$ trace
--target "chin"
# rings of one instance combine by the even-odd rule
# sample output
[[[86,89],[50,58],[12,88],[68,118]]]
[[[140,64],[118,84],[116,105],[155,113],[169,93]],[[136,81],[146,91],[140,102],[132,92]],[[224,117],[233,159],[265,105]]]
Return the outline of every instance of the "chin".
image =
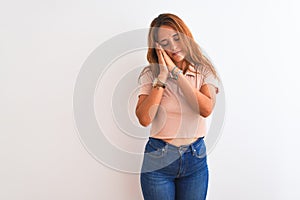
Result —
[[[178,57],[176,57],[172,58],[173,61],[178,63],[183,61],[184,59],[184,57],[182,56]]]
[[[185,57],[185,56],[180,54],[178,55],[173,56],[171,53],[167,53],[169,57],[170,57],[172,61],[178,63],[183,61]]]

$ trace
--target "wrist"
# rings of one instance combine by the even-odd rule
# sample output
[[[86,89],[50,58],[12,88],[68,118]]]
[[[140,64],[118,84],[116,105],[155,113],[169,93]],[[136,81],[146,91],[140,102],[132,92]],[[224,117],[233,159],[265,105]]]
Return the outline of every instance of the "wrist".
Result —
[[[166,82],[168,75],[169,74],[159,74],[157,78],[158,78],[161,82],[166,83]]]
[[[173,79],[177,80],[180,73],[182,73],[182,69],[181,71],[176,65],[175,68],[174,66],[171,72],[172,76]]]
[[[161,80],[157,77],[157,78],[154,79],[152,85],[153,88],[157,88],[158,89],[160,87],[165,88],[166,87],[166,83]]]

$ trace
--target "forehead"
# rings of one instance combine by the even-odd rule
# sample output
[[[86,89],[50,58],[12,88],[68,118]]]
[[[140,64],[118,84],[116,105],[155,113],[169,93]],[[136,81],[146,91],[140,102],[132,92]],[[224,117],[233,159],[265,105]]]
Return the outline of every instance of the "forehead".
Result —
[[[157,35],[159,40],[169,38],[167,37],[172,37],[173,35],[177,33],[177,31],[173,29],[173,28],[169,26],[164,25],[160,27],[159,27],[158,31],[158,35]]]

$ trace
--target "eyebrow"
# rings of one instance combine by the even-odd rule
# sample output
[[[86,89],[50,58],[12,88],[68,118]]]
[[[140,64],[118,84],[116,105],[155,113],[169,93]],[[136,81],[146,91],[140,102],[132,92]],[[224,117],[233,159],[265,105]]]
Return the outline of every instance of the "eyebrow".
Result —
[[[174,37],[178,36],[178,33],[176,33],[171,36]],[[163,42],[167,40],[168,39],[163,39],[159,42]]]

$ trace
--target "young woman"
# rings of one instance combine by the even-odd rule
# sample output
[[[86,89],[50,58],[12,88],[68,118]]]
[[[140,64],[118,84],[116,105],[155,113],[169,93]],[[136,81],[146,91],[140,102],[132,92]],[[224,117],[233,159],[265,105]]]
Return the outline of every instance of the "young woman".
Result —
[[[152,21],[148,37],[148,49],[147,58],[150,64],[143,69],[139,77],[139,82],[140,86],[136,108],[136,115],[141,125],[146,127],[151,123],[150,137],[145,147],[143,163],[140,178],[143,195],[145,200],[201,200],[206,198],[209,174],[208,171],[205,143],[203,139],[206,133],[205,118],[209,116],[213,110],[218,90],[218,78],[215,70],[212,64],[202,53],[200,47],[196,44],[190,31],[183,21],[177,16],[173,14],[168,13],[161,14]]]

